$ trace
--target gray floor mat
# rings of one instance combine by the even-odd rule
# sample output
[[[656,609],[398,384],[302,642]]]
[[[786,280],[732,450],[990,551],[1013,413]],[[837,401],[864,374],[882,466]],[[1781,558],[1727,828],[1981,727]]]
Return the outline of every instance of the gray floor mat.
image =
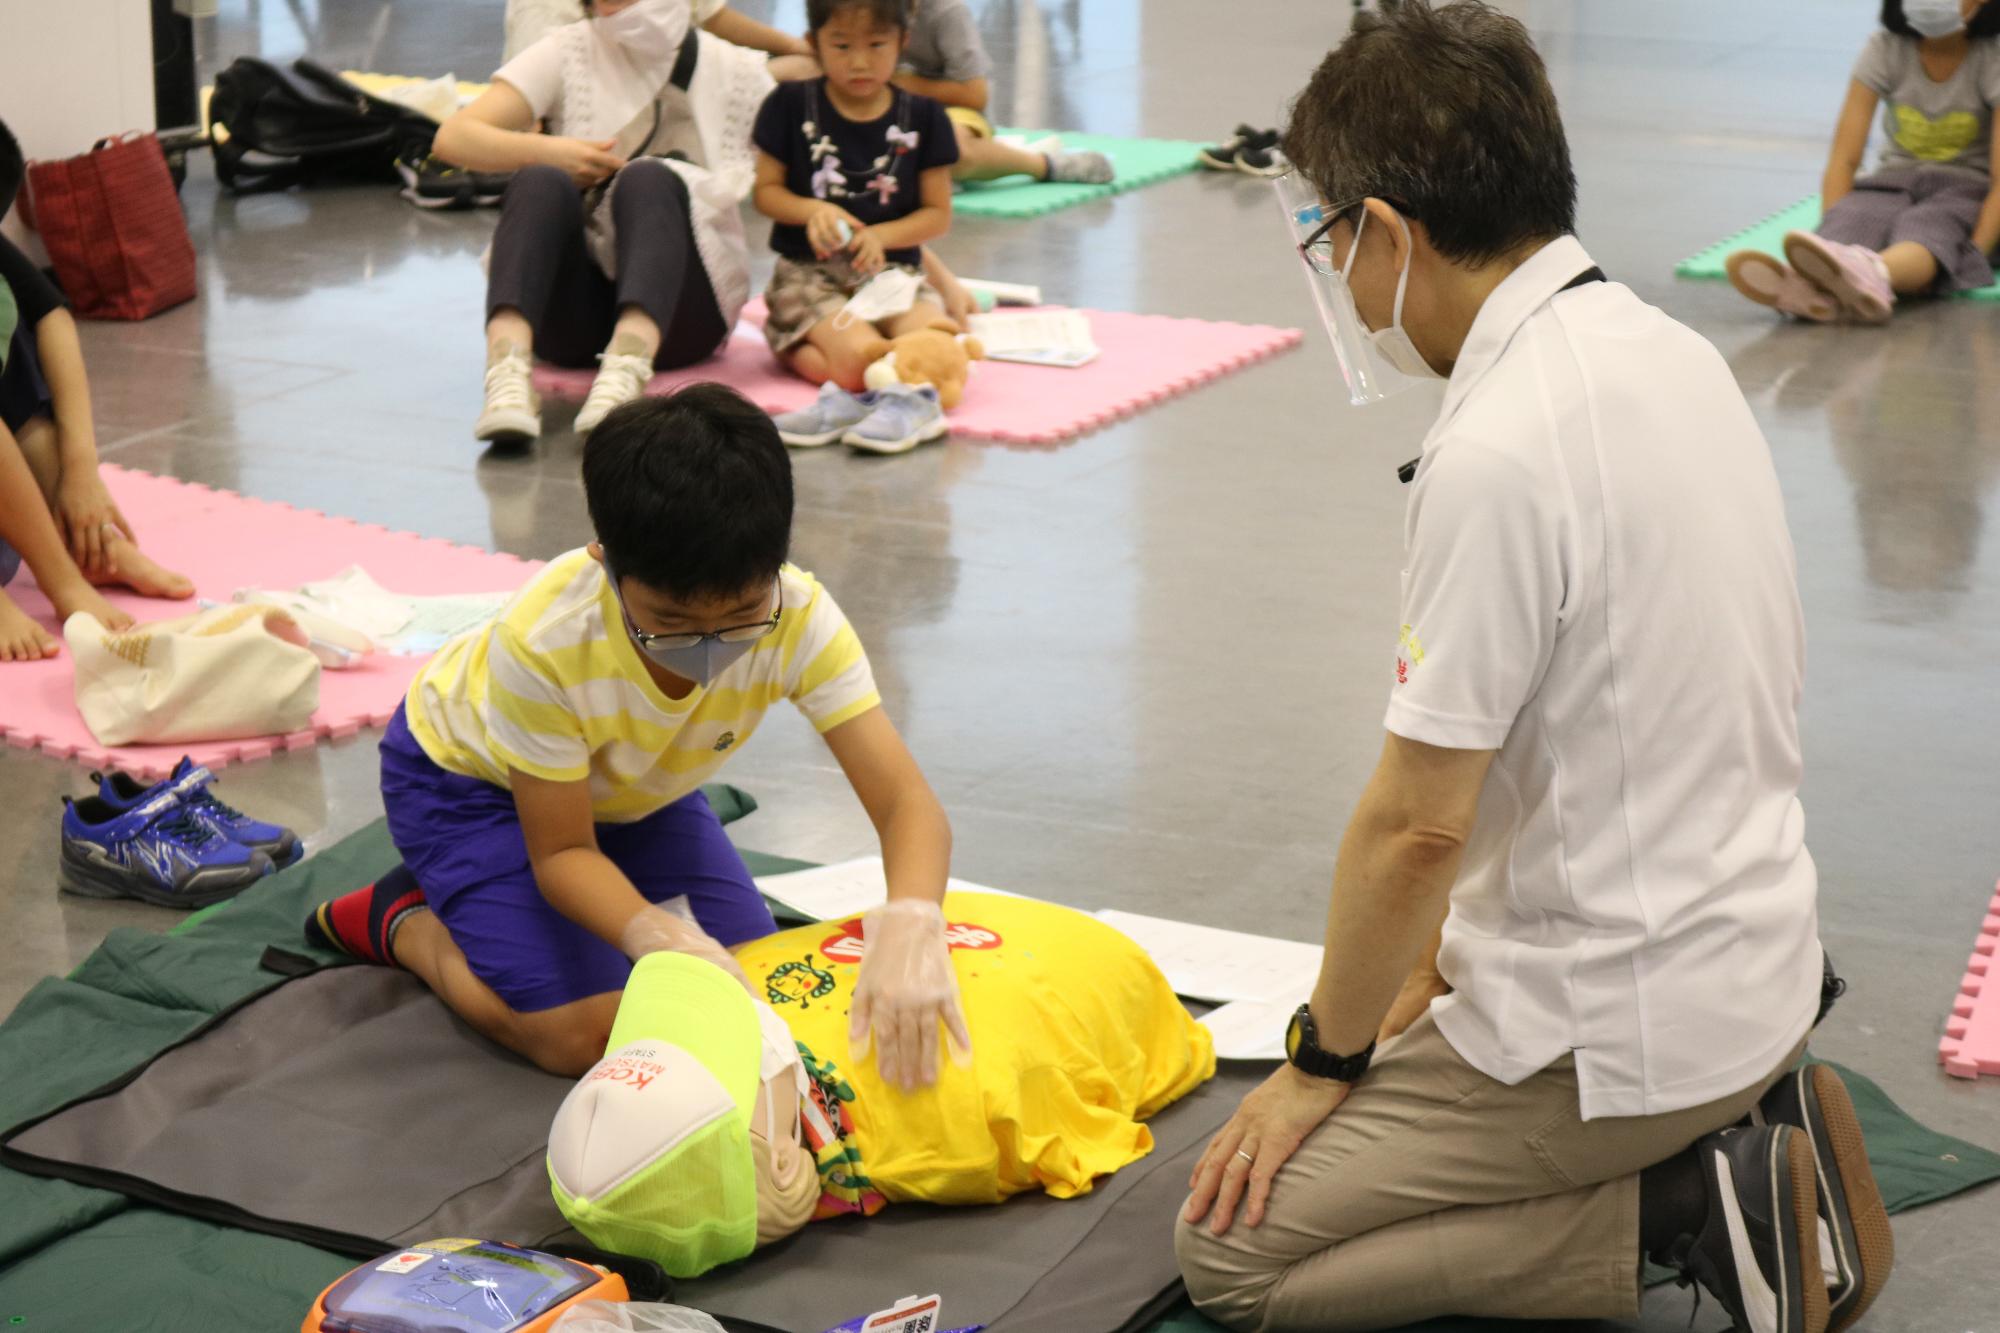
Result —
[[[544,1074],[472,1033],[405,972],[342,966],[279,985],[154,1060],[122,1084],[83,1100],[17,1133],[7,1144],[10,1165],[124,1191],[157,1204],[334,1248],[372,1252],[442,1235],[476,1235],[539,1245],[573,1237],[550,1197],[543,1160],[546,1130],[571,1081]],[[681,1298],[704,1309],[788,1330],[818,1330],[912,1292],[940,1292],[948,1324],[987,1323],[999,1333],[1036,1328],[1109,1333],[1134,1319],[1176,1282],[1170,1231],[1194,1157],[1262,1071],[1228,1071],[1155,1119],[1156,1151],[1072,1201],[1026,1196],[993,1208],[891,1207],[875,1218],[820,1223],[746,1261],[681,1286]]]

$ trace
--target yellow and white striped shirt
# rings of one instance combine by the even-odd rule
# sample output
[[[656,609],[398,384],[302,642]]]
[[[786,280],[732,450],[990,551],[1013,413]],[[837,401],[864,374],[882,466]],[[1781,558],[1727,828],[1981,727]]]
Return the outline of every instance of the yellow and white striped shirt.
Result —
[[[822,734],[881,702],[863,646],[832,597],[811,574],[786,564],[781,574],[783,610],[779,626],[710,683],[675,701],[660,693],[629,635],[602,566],[581,548],[553,560],[492,621],[449,642],[419,673],[405,698],[409,730],[429,757],[446,770],[507,786],[509,768],[554,782],[589,779],[596,820],[625,823],[645,817],[693,791],[751,736],[771,704],[789,698]]]

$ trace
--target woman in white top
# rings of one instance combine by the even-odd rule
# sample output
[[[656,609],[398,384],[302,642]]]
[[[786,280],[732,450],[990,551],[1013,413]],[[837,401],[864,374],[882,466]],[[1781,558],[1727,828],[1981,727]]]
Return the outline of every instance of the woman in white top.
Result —
[[[474,433],[481,439],[520,447],[539,435],[539,403],[530,383],[531,355],[565,367],[600,367],[575,427],[585,435],[613,408],[640,395],[655,370],[693,365],[724,345],[749,292],[748,251],[737,207],[754,182],[750,125],[772,83],[763,57],[695,29],[720,0],[591,0],[583,20],[553,29],[502,66],[488,91],[444,124],[434,144],[439,156],[472,170],[512,172],[488,263],[486,403]]]

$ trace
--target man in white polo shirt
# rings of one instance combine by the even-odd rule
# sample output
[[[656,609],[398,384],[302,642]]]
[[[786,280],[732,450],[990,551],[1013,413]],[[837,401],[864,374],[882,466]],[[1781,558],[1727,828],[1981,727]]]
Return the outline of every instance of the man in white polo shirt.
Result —
[[[1201,1309],[1237,1329],[1374,1329],[1450,1313],[1534,1319],[1635,1316],[1643,1255],[1681,1268],[1754,1333],[1819,1333],[1852,1325],[1880,1289],[1892,1261],[1888,1227],[1844,1088],[1824,1066],[1794,1071],[1823,992],[1815,881],[1799,799],[1803,630],[1792,548],[1770,453],[1725,363],[1707,342],[1602,275],[1573,235],[1575,181],[1553,93],[1524,28],[1482,4],[1407,2],[1357,19],[1297,102],[1284,148],[1298,170],[1279,190],[1352,396],[1364,402],[1420,377],[1448,377],[1442,410],[1413,469],[1386,745],[1339,849],[1321,978],[1287,1037],[1292,1059],[1246,1100],[1195,1170],[1176,1241],[1187,1285]]]

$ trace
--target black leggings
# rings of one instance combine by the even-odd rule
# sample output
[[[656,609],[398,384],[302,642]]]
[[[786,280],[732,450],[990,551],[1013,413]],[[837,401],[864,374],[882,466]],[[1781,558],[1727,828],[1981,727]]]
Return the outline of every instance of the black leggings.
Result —
[[[664,161],[641,159],[621,169],[612,199],[618,278],[609,279],[587,253],[582,193],[560,169],[542,164],[519,169],[506,187],[489,263],[487,316],[507,307],[520,311],[533,331],[533,351],[543,360],[567,368],[593,367],[625,306],[637,306],[652,318],[662,333],[655,366],[669,370],[695,364],[714,353],[729,333],[695,244],[687,185]]]

